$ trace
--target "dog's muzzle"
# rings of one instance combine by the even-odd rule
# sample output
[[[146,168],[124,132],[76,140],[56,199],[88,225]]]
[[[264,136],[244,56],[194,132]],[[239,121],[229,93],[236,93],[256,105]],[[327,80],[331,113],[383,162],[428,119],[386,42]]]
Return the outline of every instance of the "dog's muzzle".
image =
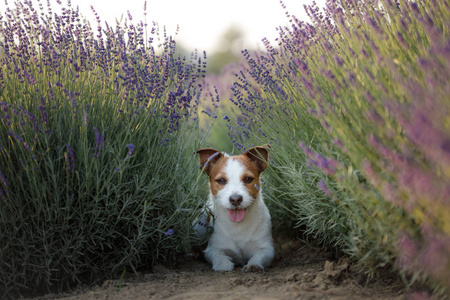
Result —
[[[238,206],[242,203],[243,199],[242,195],[234,194],[230,196],[229,200],[232,205],[237,207]]]

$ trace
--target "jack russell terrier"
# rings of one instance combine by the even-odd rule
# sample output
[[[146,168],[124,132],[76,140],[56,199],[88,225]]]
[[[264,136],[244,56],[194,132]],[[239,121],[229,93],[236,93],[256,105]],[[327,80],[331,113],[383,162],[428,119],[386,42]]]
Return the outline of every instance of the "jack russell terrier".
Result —
[[[242,265],[244,272],[261,271],[270,266],[274,257],[274,250],[271,231],[271,220],[268,208],[263,201],[262,194],[260,190],[260,174],[267,168],[269,146],[252,148],[240,155],[232,156],[210,148],[203,148],[198,150],[201,167],[209,178],[210,195],[207,206],[213,214],[214,224],[204,214],[194,227],[198,234],[207,231],[202,227],[213,226],[213,232],[208,242],[208,246],[204,252],[205,257],[215,271],[232,271],[235,265]]]

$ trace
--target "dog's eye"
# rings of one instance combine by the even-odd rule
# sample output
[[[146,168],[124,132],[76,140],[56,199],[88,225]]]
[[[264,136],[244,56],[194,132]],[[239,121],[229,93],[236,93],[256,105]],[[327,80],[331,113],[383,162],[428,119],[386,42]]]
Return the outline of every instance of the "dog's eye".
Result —
[[[245,177],[243,181],[244,181],[245,184],[249,184],[255,179],[252,177]]]
[[[227,183],[226,179],[222,178],[220,178],[215,181],[221,185],[225,185]]]

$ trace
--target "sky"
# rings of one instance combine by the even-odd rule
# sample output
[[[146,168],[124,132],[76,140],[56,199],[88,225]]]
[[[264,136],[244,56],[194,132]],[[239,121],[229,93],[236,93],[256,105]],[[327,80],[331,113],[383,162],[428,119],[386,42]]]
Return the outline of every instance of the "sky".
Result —
[[[156,21],[161,29],[164,25],[169,35],[175,35],[177,26],[179,26],[179,31],[175,39],[177,43],[190,51],[196,49],[210,53],[218,49],[220,35],[233,25],[241,29],[244,33],[243,48],[254,49],[264,49],[260,39],[265,37],[272,41],[278,36],[276,28],[280,26],[288,26],[289,18],[285,16],[285,11],[278,0],[147,0],[147,24]],[[95,18],[89,6],[94,6],[102,21],[106,21],[110,24],[115,24],[115,18],[120,19],[122,15],[127,18],[127,11],[130,11],[134,21],[144,20],[144,0],[128,0],[124,1],[108,0],[71,0],[73,7],[79,6],[81,14],[91,20]],[[303,4],[311,4],[313,0],[283,0],[288,12],[305,21],[309,20],[303,8]],[[4,1],[0,0],[0,12],[4,11],[6,7]],[[318,6],[323,6],[326,0],[317,0]],[[13,7],[14,0],[8,0],[9,6]],[[39,0],[31,0],[37,8]],[[41,0],[45,5],[47,0]],[[62,0],[63,4],[68,0]],[[58,7],[55,3],[52,7]],[[50,0],[53,4],[55,0]]]

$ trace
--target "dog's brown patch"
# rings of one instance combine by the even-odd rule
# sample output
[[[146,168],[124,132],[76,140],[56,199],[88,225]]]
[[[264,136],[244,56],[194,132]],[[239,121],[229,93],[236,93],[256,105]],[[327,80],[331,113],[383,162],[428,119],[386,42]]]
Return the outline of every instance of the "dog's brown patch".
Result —
[[[254,147],[245,152],[243,155],[248,157],[257,167],[259,172],[261,173],[263,171],[267,168],[268,159],[269,155],[267,149],[271,149],[270,148],[271,147],[269,145],[261,146]]]
[[[221,152],[214,149],[208,148],[201,148],[195,153],[199,153],[200,167],[203,171],[205,173],[209,176],[210,176],[213,171],[216,167],[217,163],[220,162],[224,155]]]
[[[226,157],[224,156],[219,160],[218,160],[216,164],[214,166],[209,175],[210,186],[212,194],[216,196],[218,192],[226,186],[226,182],[228,182],[228,178],[225,172],[224,171],[224,167],[226,166],[227,162],[230,157]],[[221,179],[225,179],[225,184],[220,184],[219,180]]]
[[[241,180],[251,196],[254,197],[258,194],[260,185],[260,173],[258,166],[246,155],[241,155],[233,157],[233,159],[239,161],[244,167],[244,171],[240,179]],[[250,182],[246,182],[247,177],[252,178],[254,179]]]

